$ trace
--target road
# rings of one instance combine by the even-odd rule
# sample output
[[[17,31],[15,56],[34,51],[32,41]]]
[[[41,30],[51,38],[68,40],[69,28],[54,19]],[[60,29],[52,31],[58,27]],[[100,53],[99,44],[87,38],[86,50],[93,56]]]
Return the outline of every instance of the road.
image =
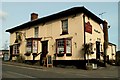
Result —
[[[6,64],[2,64],[2,78],[117,78],[118,76],[118,68],[114,66],[115,67],[111,67],[107,69],[103,68],[104,69],[92,70],[88,70],[74,69],[58,68],[35,68],[22,66],[14,65]]]

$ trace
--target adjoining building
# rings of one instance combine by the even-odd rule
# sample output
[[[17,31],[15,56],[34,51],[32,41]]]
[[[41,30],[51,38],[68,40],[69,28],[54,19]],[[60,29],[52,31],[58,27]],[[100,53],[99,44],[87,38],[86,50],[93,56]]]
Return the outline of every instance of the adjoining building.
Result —
[[[38,18],[38,14],[34,13],[31,14],[31,21],[28,22],[7,30],[5,31],[10,33],[10,55],[12,60],[16,60],[17,56],[21,55],[24,56],[26,61],[40,61],[40,64],[43,65],[44,58],[45,60],[47,56],[50,55],[54,65],[61,64],[77,65],[81,65],[86,64],[86,63],[88,59],[93,63],[97,62],[102,61],[106,62],[106,55],[111,56],[111,49],[113,49],[112,55],[114,54],[111,59],[115,59],[116,52],[115,49],[117,47],[111,48],[107,48],[111,46],[112,47],[110,44],[108,47],[108,25],[107,21],[102,20],[90,11],[84,7],[74,7],[67,10],[63,11],[62,11],[58,13],[47,16],[46,17]],[[84,46],[86,43],[90,43],[92,46],[91,51],[91,55],[87,56],[83,50]]]
[[[116,52],[116,45],[112,43],[109,42],[108,45],[106,59],[107,57],[107,63],[111,64],[115,64],[117,55]]]
[[[2,60],[7,61],[9,60],[9,50],[0,50],[0,58],[2,58]]]
[[[120,51],[117,51],[116,54],[116,65],[119,66],[120,66]]]

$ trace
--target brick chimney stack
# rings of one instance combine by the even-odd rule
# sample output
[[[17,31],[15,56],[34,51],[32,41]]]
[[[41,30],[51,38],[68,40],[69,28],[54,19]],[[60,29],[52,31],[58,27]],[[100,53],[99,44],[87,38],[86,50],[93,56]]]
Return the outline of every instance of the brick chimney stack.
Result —
[[[31,21],[38,19],[38,14],[36,13],[31,13]]]

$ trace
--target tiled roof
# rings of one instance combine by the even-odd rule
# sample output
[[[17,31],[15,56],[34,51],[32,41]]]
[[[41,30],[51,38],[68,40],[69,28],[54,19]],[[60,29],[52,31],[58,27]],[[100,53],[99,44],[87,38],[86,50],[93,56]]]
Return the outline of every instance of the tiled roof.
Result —
[[[10,32],[11,33],[17,30],[22,29],[33,26],[38,24],[45,23],[49,21],[58,19],[64,17],[65,17],[76,14],[83,13],[88,16],[95,21],[100,24],[101,23],[104,21],[102,20],[98,17],[83,6],[81,7],[74,7],[67,10],[62,11],[55,14],[50,15],[45,17],[39,18],[36,20],[30,21],[26,23],[24,23],[20,25],[10,29],[6,30],[6,32]]]

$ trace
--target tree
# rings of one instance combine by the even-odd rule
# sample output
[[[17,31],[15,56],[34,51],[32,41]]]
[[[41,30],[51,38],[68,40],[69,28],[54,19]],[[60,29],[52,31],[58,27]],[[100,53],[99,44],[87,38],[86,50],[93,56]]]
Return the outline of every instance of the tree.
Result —
[[[86,55],[87,53],[88,61],[88,65],[90,65],[89,56],[90,55],[92,54],[92,48],[93,44],[91,43],[86,43],[83,48],[85,57],[86,60]]]
[[[8,50],[8,41],[6,40],[3,46],[4,51],[5,50]]]

